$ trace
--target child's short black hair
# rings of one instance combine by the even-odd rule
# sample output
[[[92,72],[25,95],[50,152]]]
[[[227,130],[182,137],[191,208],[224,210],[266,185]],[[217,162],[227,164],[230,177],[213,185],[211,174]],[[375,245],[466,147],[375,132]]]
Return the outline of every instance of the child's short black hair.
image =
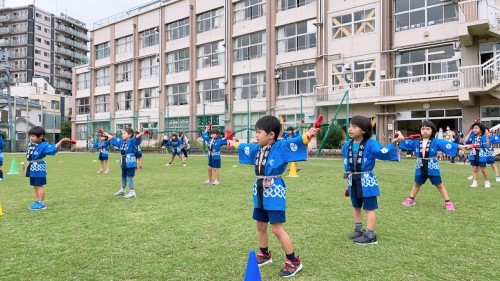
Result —
[[[215,134],[220,135],[220,132],[218,128],[212,127],[214,128],[211,128],[210,134]]]
[[[356,115],[351,118],[350,123],[358,127],[365,132],[363,135],[364,140],[365,139],[367,139],[371,138],[372,134],[372,127],[371,120],[368,118],[364,116]]]
[[[36,127],[33,127],[29,130],[28,135],[34,135],[39,138],[45,135],[45,131],[43,127],[39,126],[34,126]]]
[[[289,131],[294,131],[294,128],[291,126],[289,126],[289,128],[288,126],[286,130]]]
[[[131,128],[124,128],[123,130],[129,135],[131,136],[134,135],[134,130]]]
[[[485,125],[479,122],[475,122],[472,127],[478,126],[481,131],[481,134],[484,135],[486,130],[486,129]]]
[[[276,142],[277,140],[281,130],[281,123],[277,117],[271,116],[267,115],[269,116],[264,116],[260,118],[257,122],[255,126],[255,128],[259,130],[263,130],[268,134],[272,132],[274,132],[274,138]]]
[[[427,127],[431,128],[432,132],[431,133],[430,139],[432,139],[434,138],[436,133],[437,133],[437,128],[433,122],[428,120],[425,121],[421,123],[419,130],[420,132],[422,127]]]
[[[135,131],[136,136],[137,135],[141,133],[139,131]]]
[[[171,137],[171,139],[173,139],[177,140],[178,138],[177,134],[172,134]]]

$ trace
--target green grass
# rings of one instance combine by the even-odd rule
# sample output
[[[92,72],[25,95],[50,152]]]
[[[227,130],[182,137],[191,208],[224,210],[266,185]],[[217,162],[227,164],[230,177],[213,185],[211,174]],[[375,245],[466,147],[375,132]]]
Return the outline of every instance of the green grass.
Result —
[[[144,170],[136,173],[135,181],[138,197],[128,200],[113,195],[120,187],[120,173],[115,154],[111,155],[112,173],[97,175],[96,154],[62,153],[55,157],[47,157],[49,172],[46,194],[47,210],[33,212],[26,210],[33,200],[33,190],[27,178],[21,175],[6,175],[6,181],[0,184],[0,199],[5,215],[0,217],[0,280],[243,280],[249,249],[258,249],[254,220],[250,219],[252,211],[251,189],[254,179],[252,166],[237,165],[236,157],[223,157],[220,186],[206,186],[206,157],[194,156],[189,158],[188,167],[182,167],[178,158],[171,167],[164,167],[166,155],[145,154]],[[296,252],[301,256],[305,267],[293,280],[499,280],[499,242],[500,183],[492,182],[492,188],[469,189],[470,166],[441,163],[443,179],[457,210],[453,212],[447,212],[437,190],[429,183],[424,185],[414,207],[404,207],[400,204],[409,194],[413,180],[414,160],[398,162],[378,162],[375,170],[381,184],[377,230],[379,245],[359,246],[346,239],[353,229],[351,201],[343,196],[345,183],[342,177],[342,161],[328,159],[313,159],[301,165],[300,178],[286,178],[288,190],[287,231],[292,237]],[[275,262],[260,269],[263,280],[282,280],[277,274],[284,261],[283,252],[276,238],[270,233],[270,247]],[[4,173],[9,171],[12,155],[5,155]],[[25,155],[17,154],[17,161],[21,162]]]

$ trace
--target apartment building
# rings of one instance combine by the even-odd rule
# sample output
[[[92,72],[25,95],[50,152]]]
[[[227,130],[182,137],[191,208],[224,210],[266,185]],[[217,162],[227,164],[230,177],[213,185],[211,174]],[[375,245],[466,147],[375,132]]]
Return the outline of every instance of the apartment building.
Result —
[[[165,0],[151,2],[96,23],[90,32],[91,56],[89,65],[75,68],[77,82],[74,86],[74,137],[81,140],[101,127],[116,133],[124,127],[147,128],[156,131],[197,131],[208,123],[240,132],[238,138],[247,140],[247,128],[253,127],[257,119],[266,114],[285,117],[287,125],[295,126],[302,120],[311,123],[316,115],[323,114],[328,120],[334,117],[341,102],[350,104],[340,108],[336,117],[340,124],[349,116],[358,114],[371,117],[381,142],[387,142],[396,128],[412,134],[423,119],[431,119],[439,126],[466,129],[475,117],[480,117],[490,125],[500,123],[499,66],[500,55],[499,4],[492,0],[449,1],[445,0],[392,0],[388,1],[360,0],[343,1],[339,0]]]
[[[58,16],[32,5],[25,6],[0,8],[0,48],[7,50],[10,69],[10,83],[14,85],[20,83],[29,83],[36,77],[42,77],[54,87],[57,94],[72,96],[72,68],[88,62],[87,54],[88,50],[87,44],[89,40],[87,34],[88,30],[84,23],[63,13]]]

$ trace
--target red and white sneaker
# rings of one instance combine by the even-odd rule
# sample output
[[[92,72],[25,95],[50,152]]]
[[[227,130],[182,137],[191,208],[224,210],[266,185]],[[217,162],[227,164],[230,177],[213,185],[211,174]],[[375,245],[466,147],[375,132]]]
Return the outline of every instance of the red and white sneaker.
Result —
[[[267,255],[263,254],[260,250],[257,255],[257,259],[258,265],[259,267],[267,264],[272,263],[271,253],[272,252],[268,251]]]
[[[300,260],[298,256],[297,257],[297,262],[293,262],[287,259],[284,266],[279,273],[280,276],[283,277],[291,277],[297,274],[303,267],[303,265]]]

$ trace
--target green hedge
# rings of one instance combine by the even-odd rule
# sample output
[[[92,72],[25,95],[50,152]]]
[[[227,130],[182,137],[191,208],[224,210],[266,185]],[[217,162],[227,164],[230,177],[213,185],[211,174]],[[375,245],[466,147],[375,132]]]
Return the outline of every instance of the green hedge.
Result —
[[[342,142],[345,138],[345,133],[343,129],[339,128],[332,128],[330,131],[326,141],[323,146],[323,149],[340,149],[341,147]],[[326,132],[328,128],[324,127],[319,130],[317,137],[318,144],[318,148],[320,147],[319,146],[323,140]]]

